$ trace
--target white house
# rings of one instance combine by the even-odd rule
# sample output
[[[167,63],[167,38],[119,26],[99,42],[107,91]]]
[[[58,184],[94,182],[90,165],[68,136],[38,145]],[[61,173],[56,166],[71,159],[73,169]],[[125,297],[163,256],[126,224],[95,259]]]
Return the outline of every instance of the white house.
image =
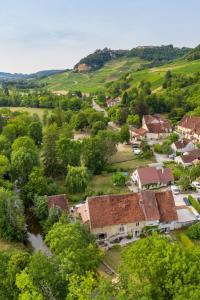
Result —
[[[198,149],[194,149],[196,150],[189,151],[184,153],[183,155],[175,157],[175,161],[180,164],[181,164],[185,167],[190,166],[194,164],[196,164],[200,162],[200,150]]]
[[[134,171],[131,177],[133,181],[137,183],[138,187],[142,190],[152,188],[158,188],[160,187],[169,185],[174,182],[174,178],[171,169],[167,168],[146,167],[141,167],[143,168],[139,168]]]
[[[139,193],[133,193],[125,195],[108,195],[92,197],[88,198],[85,204],[77,210],[77,214],[81,217],[83,223],[87,225],[91,233],[95,235],[99,241],[113,241],[117,239],[129,236],[138,237],[147,227],[153,230],[158,229],[167,232],[174,229],[178,219],[175,205],[173,195],[171,191],[159,192],[154,192],[149,190],[147,191],[143,191]]]
[[[200,142],[200,117],[185,115],[180,122],[177,127],[177,130],[183,137],[188,139],[194,142],[194,143],[199,142]]]
[[[177,152],[183,153],[194,150],[196,149],[196,145],[191,141],[187,139],[183,139],[178,141],[177,141],[172,144],[171,146],[172,150],[176,153]]]
[[[147,139],[152,140],[156,140],[168,137],[171,133],[172,131],[172,127],[169,121],[164,117],[158,114],[154,114],[156,115],[144,115],[142,121],[142,128],[146,130],[147,131],[146,135]]]

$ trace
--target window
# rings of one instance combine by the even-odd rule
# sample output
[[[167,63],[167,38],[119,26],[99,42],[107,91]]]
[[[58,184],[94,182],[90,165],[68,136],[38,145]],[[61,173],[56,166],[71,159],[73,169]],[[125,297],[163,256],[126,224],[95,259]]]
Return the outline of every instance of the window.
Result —
[[[124,226],[122,224],[119,229],[121,231],[119,232],[124,232],[125,230]]]
[[[103,240],[106,239],[107,235],[107,233],[101,233],[97,235],[97,237],[99,240]]]
[[[139,226],[139,222],[136,222],[136,226]]]

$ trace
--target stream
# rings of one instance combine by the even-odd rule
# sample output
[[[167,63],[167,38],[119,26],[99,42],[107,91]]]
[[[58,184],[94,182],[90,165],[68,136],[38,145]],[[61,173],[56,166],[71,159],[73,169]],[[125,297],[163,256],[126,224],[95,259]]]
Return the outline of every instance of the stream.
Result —
[[[47,256],[51,256],[51,253],[47,246],[45,245],[42,234],[42,229],[40,225],[29,208],[26,211],[26,224],[28,245],[30,245],[33,250],[36,251],[40,251],[47,255]]]

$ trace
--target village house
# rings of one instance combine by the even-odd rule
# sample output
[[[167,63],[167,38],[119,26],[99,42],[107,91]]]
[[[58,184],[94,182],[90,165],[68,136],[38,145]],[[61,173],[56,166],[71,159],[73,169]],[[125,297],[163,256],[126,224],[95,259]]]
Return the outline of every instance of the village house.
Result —
[[[156,114],[154,115],[144,115],[142,121],[142,128],[146,130],[147,131],[146,134],[147,139],[152,140],[156,140],[168,137],[170,135],[172,131],[172,127],[169,121],[164,117],[160,115]]]
[[[64,194],[60,194],[62,195],[58,195],[48,196],[48,210],[50,211],[51,209],[56,207],[65,212],[67,212],[69,210],[69,206],[67,196]]]
[[[144,230],[148,228],[148,230],[156,230],[158,229],[162,231],[167,232],[174,229],[178,220],[178,219],[172,191],[156,192],[148,190],[137,193],[133,193],[125,195],[108,195],[91,197],[87,198],[86,203],[77,209],[77,213],[81,218],[82,222],[89,227],[91,233],[95,235],[99,241],[115,241],[116,239],[123,238],[128,236],[139,237]]]
[[[154,188],[158,188],[170,185],[174,182],[174,179],[171,168],[166,168],[146,167],[142,167],[137,169],[133,172],[133,173],[131,177],[133,181],[137,184],[140,190],[150,189]]]
[[[177,127],[177,132],[181,134],[184,137],[194,142],[195,143],[200,142],[200,117],[192,116],[186,116],[188,115],[184,116],[180,122]]]
[[[112,99],[114,98],[110,98],[106,100],[106,104],[108,108],[112,107],[120,103],[121,102],[121,98],[119,97],[115,97],[117,98]]]
[[[148,131],[143,128],[140,128],[138,129],[132,126],[129,126],[130,137],[130,141],[133,142],[144,140],[147,138],[146,134],[147,132]]]
[[[173,152],[178,153],[176,152],[183,153],[190,151],[197,149],[196,148],[195,144],[191,141],[187,139],[184,138],[184,139],[177,141],[176,141],[173,143],[172,143],[171,147],[173,151]]]
[[[185,167],[190,166],[196,164],[200,162],[200,149],[196,149],[191,151],[186,152],[182,155],[181,156],[177,156],[175,159],[176,162],[183,165]]]

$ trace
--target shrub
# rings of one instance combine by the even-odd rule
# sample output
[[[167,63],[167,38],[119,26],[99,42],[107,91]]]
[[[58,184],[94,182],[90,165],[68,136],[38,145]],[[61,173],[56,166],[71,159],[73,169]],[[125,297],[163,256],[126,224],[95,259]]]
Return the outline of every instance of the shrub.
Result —
[[[181,235],[180,233],[180,239],[182,243],[186,248],[190,248],[194,246],[192,241],[190,239],[186,234],[182,233]]]
[[[200,222],[197,223],[188,228],[187,233],[187,235],[190,237],[188,238],[195,239],[200,239]]]
[[[123,173],[119,172],[118,172],[114,174],[113,173],[112,180],[114,185],[119,186],[124,186],[126,183],[126,177]]]
[[[193,209],[194,207],[196,211],[200,214],[200,205],[195,198],[193,198],[190,194],[188,198],[188,199],[190,203],[193,207]]]

